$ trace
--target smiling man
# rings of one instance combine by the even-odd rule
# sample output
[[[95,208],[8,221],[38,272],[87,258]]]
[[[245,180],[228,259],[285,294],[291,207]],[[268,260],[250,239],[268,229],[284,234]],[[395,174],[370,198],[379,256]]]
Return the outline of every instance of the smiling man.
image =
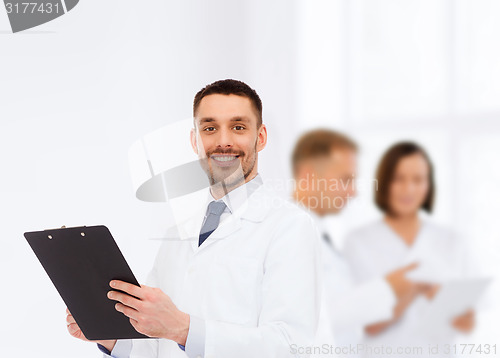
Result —
[[[195,118],[195,128],[191,132],[191,141],[193,148],[200,158],[200,163],[207,174],[212,188],[212,194],[215,190],[219,197],[248,181],[254,178],[257,174],[257,161],[258,153],[265,147],[267,140],[267,129],[262,123],[262,104],[256,92],[236,81],[221,81],[208,86],[197,94],[194,100],[193,110]],[[225,118],[226,122],[219,119]]]
[[[109,299],[116,301],[116,309],[128,317],[134,329],[154,339],[97,341],[99,347],[107,357],[224,357],[295,357],[313,343],[319,312],[318,249],[319,239],[311,217],[297,206],[278,197],[264,184],[258,172],[258,155],[267,143],[267,130],[262,121],[262,103],[256,92],[244,83],[236,80],[222,80],[208,85],[196,94],[193,107],[194,127],[191,132],[191,143],[210,182],[206,202],[193,204],[193,219],[177,227],[177,239],[164,241],[158,253],[147,283],[138,287],[119,281],[112,281],[109,286],[129,294],[111,290]],[[67,312],[68,329],[71,335],[86,340],[71,314]]]

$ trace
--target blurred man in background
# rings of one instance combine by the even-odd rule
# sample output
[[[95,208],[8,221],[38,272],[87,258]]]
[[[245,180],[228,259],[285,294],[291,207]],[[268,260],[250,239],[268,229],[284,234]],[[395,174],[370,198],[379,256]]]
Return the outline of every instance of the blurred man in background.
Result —
[[[357,145],[347,136],[331,130],[319,129],[304,134],[298,141],[293,152],[292,163],[295,185],[293,199],[310,211],[317,224],[322,237],[322,261],[324,284],[320,322],[317,338],[317,347],[325,344],[332,345],[340,349],[343,356],[354,356],[353,351],[349,352],[349,345],[355,345],[361,341],[364,327],[373,323],[390,319],[404,311],[417,289],[415,284],[406,279],[405,274],[417,266],[413,264],[397,268],[385,276],[356,286],[352,282],[350,270],[341,250],[328,233],[324,220],[328,215],[335,215],[343,209],[350,198],[355,197],[355,175],[356,169]],[[326,351],[322,354],[334,353],[339,357],[339,351]]]

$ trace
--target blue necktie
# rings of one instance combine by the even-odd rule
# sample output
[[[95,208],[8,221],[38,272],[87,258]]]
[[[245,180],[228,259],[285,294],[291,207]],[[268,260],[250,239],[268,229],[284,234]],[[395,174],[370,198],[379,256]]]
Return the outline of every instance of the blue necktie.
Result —
[[[333,243],[328,233],[324,232],[323,232],[322,236],[325,241],[331,246],[333,247]]]
[[[199,239],[199,246],[203,245],[202,244],[209,236],[218,226],[220,221],[220,217],[226,208],[226,204],[222,201],[212,201],[209,205],[207,211],[207,216],[205,222],[202,227],[200,232]]]

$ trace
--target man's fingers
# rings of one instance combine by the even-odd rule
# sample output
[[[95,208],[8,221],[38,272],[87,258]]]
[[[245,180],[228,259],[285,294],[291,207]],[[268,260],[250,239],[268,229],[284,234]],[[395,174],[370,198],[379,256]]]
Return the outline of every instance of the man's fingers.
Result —
[[[66,321],[68,325],[73,323],[77,323],[76,322],[73,316],[69,315],[66,317]]]
[[[413,263],[408,265],[403,268],[403,271],[406,272],[416,269],[419,265],[418,261]]]
[[[72,334],[80,330],[77,324],[73,323],[72,324],[68,324],[67,327],[68,327],[68,331]]]
[[[143,297],[141,287],[122,281],[118,280],[114,280],[110,281],[110,286],[115,289],[123,291],[127,293],[140,299],[144,298]]]
[[[440,288],[440,285],[432,284],[423,284],[421,289],[423,294],[429,299],[433,299],[438,292]]]
[[[137,324],[138,326],[138,321],[137,321],[134,319],[129,317],[129,320],[133,327],[136,328]]]
[[[138,317],[139,313],[138,311],[134,309],[124,305],[120,303],[118,303],[115,305],[115,309],[120,312],[121,312],[128,317],[136,321],[138,321]]]
[[[142,302],[139,300],[127,294],[121,292],[113,291],[109,291],[107,295],[109,299],[115,300],[120,302],[125,305],[133,308],[137,310],[139,310],[141,307]]]

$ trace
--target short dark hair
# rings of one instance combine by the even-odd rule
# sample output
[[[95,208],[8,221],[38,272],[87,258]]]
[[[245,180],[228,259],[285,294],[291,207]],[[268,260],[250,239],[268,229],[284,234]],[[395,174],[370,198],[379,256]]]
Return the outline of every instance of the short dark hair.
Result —
[[[356,152],[358,148],[355,142],[344,134],[328,129],[317,129],[305,133],[300,137],[295,146],[292,156],[292,167],[294,176],[298,175],[298,170],[299,166],[303,161],[323,157],[327,157],[331,155],[332,150],[337,149],[350,149]]]
[[[230,79],[225,79],[214,82],[204,87],[195,95],[193,105],[193,116],[195,116],[201,101],[204,97],[213,94],[236,95],[248,98],[251,102],[257,114],[257,127],[259,128],[262,123],[262,103],[260,98],[256,91],[243,82],[238,80]]]
[[[415,154],[420,154],[427,162],[429,169],[429,190],[426,198],[421,208],[430,213],[432,211],[434,203],[435,190],[434,171],[432,163],[426,151],[421,146],[416,143],[408,141],[393,144],[384,154],[378,166],[376,173],[376,181],[375,196],[374,198],[376,206],[385,213],[390,213],[389,202],[389,188],[393,178],[396,167],[402,158]]]

